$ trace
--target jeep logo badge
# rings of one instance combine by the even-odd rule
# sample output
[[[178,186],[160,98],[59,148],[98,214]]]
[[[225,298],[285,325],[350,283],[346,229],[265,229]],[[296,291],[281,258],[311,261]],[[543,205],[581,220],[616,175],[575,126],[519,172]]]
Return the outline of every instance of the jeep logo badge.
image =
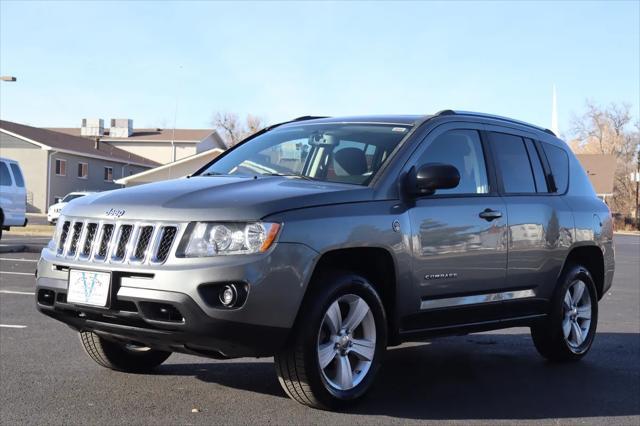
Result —
[[[125,214],[125,210],[123,209],[116,209],[112,208],[107,211],[106,210],[106,215],[110,217],[114,217],[119,218]]]

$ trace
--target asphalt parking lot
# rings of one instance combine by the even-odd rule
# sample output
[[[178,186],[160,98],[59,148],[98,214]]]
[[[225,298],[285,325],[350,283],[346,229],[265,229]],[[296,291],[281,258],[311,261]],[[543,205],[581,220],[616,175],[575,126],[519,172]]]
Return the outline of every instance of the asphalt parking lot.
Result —
[[[613,288],[601,302],[598,334],[592,351],[582,362],[562,365],[548,364],[536,353],[526,328],[435,340],[429,343],[404,345],[390,350],[376,384],[366,400],[346,413],[331,413],[305,408],[288,399],[280,388],[270,359],[246,359],[218,361],[175,354],[153,375],[123,374],[100,368],[84,355],[75,332],[37,312],[34,305],[34,271],[38,255],[29,253],[0,254],[0,423],[5,424],[248,424],[390,424],[425,423],[532,424],[640,424],[640,236],[616,236],[617,271]]]

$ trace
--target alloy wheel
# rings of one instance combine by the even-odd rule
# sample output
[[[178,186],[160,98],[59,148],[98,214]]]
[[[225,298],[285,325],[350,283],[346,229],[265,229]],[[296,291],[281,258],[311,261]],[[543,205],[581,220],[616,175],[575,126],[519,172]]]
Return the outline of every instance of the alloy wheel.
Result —
[[[586,285],[582,280],[575,280],[568,287],[563,300],[563,314],[562,329],[565,340],[570,348],[575,351],[587,340],[590,330],[592,311],[592,303],[590,295]]]
[[[349,390],[357,386],[366,376],[372,364],[376,348],[376,326],[372,311],[364,299],[354,294],[348,294],[340,297],[329,306],[323,318],[318,335],[317,352],[318,360],[322,375],[331,388],[341,391]]]

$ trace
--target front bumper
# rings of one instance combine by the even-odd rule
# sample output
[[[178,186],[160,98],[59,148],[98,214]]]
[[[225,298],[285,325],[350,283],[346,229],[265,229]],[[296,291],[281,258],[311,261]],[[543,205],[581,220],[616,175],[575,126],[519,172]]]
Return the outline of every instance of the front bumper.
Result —
[[[312,249],[300,244],[279,243],[269,253],[254,255],[224,256],[178,264],[150,265],[102,264],[61,259],[51,250],[44,249],[38,265],[36,296],[38,309],[43,313],[67,324],[77,330],[93,331],[106,338],[143,344],[156,349],[191,353],[215,357],[272,356],[284,343],[293,324],[317,255]],[[92,307],[67,303],[66,298],[69,269],[107,271],[112,273],[110,305],[106,308]],[[225,283],[243,283],[249,292],[242,307],[230,309],[215,305],[206,289]]]
[[[47,219],[49,223],[54,222],[58,220],[60,216],[61,213],[59,212],[48,212],[47,215]]]

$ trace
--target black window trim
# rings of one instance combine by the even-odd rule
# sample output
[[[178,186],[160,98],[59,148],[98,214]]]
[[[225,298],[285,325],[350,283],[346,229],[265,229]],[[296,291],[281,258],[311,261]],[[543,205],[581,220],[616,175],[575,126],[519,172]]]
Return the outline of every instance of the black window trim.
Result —
[[[547,194],[552,195],[558,195],[557,188],[546,154],[542,146],[540,141],[534,139],[533,142],[539,157],[542,163],[543,169],[545,174],[545,178],[547,182],[548,190]]]
[[[524,137],[524,141],[525,149],[526,149],[534,179],[534,184],[536,189],[536,193],[545,194],[550,194],[549,188],[550,188],[546,172],[543,165],[533,139]],[[547,187],[546,190],[542,190],[542,188],[538,188],[538,179],[536,178],[536,174],[534,166],[536,159],[539,161],[543,172],[543,177]],[[530,142],[533,147],[535,152],[530,149],[530,145],[526,142]]]

